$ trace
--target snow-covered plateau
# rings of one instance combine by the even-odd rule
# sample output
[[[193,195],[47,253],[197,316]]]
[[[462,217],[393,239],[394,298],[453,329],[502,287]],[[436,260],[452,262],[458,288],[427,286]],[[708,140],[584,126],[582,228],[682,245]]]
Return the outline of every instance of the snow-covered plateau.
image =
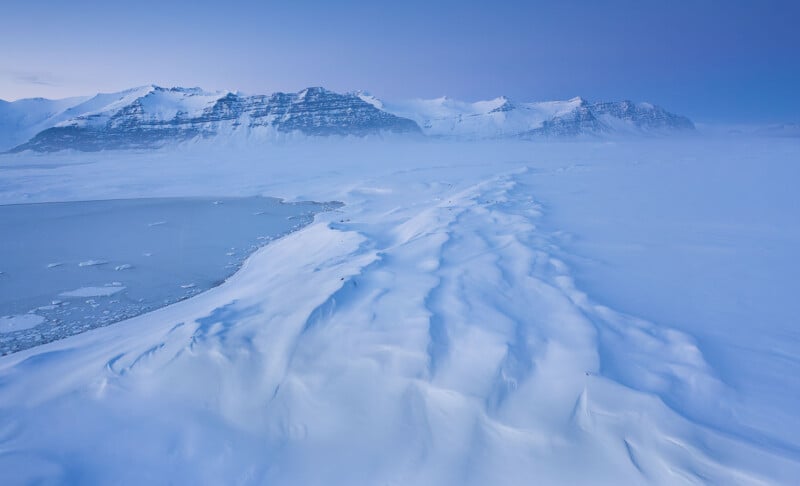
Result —
[[[316,214],[312,223],[259,248],[221,286],[128,320],[0,357],[0,484],[414,484],[792,484],[800,477],[800,334],[797,315],[800,235],[800,138],[695,138],[537,143],[505,140],[459,142],[436,139],[321,138],[273,143],[211,139],[150,151],[19,153],[0,156],[0,205],[149,198],[270,196],[290,201],[342,201],[342,208]],[[15,238],[15,227],[3,227],[2,238]],[[21,321],[16,325],[33,329],[45,323]]]

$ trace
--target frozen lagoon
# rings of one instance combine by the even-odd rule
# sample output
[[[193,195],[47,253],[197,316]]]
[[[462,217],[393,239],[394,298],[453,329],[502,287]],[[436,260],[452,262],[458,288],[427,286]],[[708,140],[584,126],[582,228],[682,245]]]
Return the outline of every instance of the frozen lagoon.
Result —
[[[284,203],[279,199],[259,197],[225,198],[191,197],[105,200],[31,204],[0,205],[0,279],[0,354],[7,354],[116,322],[189,297],[217,285],[236,271],[247,256],[267,242],[311,223],[315,213],[340,207],[340,203]]]

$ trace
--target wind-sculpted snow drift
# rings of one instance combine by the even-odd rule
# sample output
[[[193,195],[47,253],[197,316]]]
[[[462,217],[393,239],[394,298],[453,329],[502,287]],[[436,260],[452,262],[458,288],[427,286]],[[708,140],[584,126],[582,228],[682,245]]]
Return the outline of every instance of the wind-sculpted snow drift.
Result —
[[[796,443],[765,439],[741,423],[746,407],[705,358],[696,340],[685,333],[612,310],[579,290],[559,247],[559,235],[541,227],[548,210],[532,188],[543,170],[555,175],[571,170],[580,151],[567,153],[565,162],[519,164],[527,146],[501,154],[473,145],[450,154],[439,145],[426,144],[422,153],[397,145],[390,155],[322,145],[319,154],[238,155],[251,160],[223,167],[218,158],[231,160],[229,151],[169,153],[109,162],[103,157],[88,160],[92,171],[77,165],[37,169],[23,165],[6,173],[9,183],[2,200],[47,199],[79,186],[82,197],[131,196],[131,178],[154,194],[187,195],[206,190],[210,177],[218,190],[345,201],[337,212],[318,214],[314,223],[258,250],[230,280],[206,293],[116,325],[3,357],[0,367],[0,483],[46,482],[135,484],[180,482],[252,484],[680,484],[689,483],[750,484],[787,481],[800,473]],[[40,181],[36,191],[16,189],[12,181]],[[187,176],[186,186],[171,185],[179,173]],[[286,173],[286,159],[304,161]],[[118,174],[136,160],[137,173]]]
[[[150,149],[190,140],[232,136],[272,140],[295,136],[356,136],[398,134],[467,139],[506,138],[538,139],[551,137],[602,136],[617,134],[668,133],[695,129],[691,121],[650,104],[625,101],[593,104],[579,98],[566,101],[535,103],[515,103],[503,97],[484,102],[464,103],[444,98],[391,104],[362,93],[339,94],[319,87],[308,88],[296,93],[248,96],[232,92],[207,92],[197,88],[164,88],[156,86],[147,86],[116,93],[54,101],[41,99],[23,100],[11,103],[0,101],[0,150],[49,152],[67,149],[94,151],[109,149]]]

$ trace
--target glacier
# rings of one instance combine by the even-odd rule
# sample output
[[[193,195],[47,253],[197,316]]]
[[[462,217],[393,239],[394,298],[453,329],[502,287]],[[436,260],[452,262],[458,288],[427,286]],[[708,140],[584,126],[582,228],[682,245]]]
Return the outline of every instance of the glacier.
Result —
[[[295,143],[224,143],[217,139],[148,151],[23,153],[0,155],[0,204],[152,197],[270,196],[292,201],[343,201],[341,209],[316,215],[312,223],[257,250],[229,280],[205,293],[117,324],[0,357],[0,481],[4,484],[54,483],[351,484],[698,484],[788,484],[800,475],[800,432],[795,416],[800,395],[800,345],[792,297],[797,292],[795,251],[800,241],[797,213],[798,139],[710,138],[561,142],[348,139],[320,137]]]

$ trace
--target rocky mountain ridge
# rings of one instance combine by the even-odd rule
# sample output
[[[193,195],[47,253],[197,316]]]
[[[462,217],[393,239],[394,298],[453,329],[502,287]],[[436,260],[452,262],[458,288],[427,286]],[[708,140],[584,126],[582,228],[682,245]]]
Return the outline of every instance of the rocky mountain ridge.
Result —
[[[276,93],[269,95],[245,95],[231,91],[208,92],[198,88],[167,88],[151,85],[122,92],[62,100],[31,99],[12,102],[0,101],[0,150],[49,152],[67,149],[90,151],[114,149],[149,149],[191,140],[237,135],[269,139],[291,136],[352,136],[359,137],[390,134],[419,135],[441,138],[476,139],[509,138],[531,139],[555,137],[602,136],[618,133],[662,133],[695,129],[693,123],[685,117],[672,114],[655,105],[627,101],[590,103],[580,98],[565,101],[517,103],[502,96],[493,100],[469,103],[443,98],[395,103],[386,103],[364,93],[338,93],[319,87],[307,88],[296,93]]]

